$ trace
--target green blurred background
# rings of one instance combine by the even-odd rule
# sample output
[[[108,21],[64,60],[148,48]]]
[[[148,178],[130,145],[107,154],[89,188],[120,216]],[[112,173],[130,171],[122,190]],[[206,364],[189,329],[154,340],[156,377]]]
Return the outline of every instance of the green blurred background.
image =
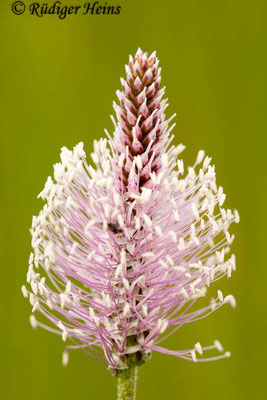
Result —
[[[138,400],[157,399],[208,400],[266,398],[266,290],[265,240],[266,213],[262,210],[266,201],[266,71],[266,40],[267,0],[226,0],[222,1],[192,0],[161,1],[155,0],[114,0],[113,4],[121,4],[122,14],[111,16],[71,16],[63,21],[54,16],[39,18],[28,15],[17,16],[11,13],[11,1],[1,0],[0,11],[0,69],[1,83],[0,116],[1,138],[0,160],[1,190],[1,260],[2,268],[0,392],[1,399],[116,399],[115,380],[103,366],[80,351],[70,352],[70,363],[65,369],[61,365],[63,343],[58,337],[40,329],[34,332],[29,323],[30,306],[21,294],[20,287],[25,281],[30,245],[29,229],[32,217],[42,206],[42,202],[36,199],[48,175],[52,174],[52,164],[58,161],[62,145],[71,146],[84,140],[86,152],[91,152],[93,139],[102,136],[104,127],[112,133],[112,124],[109,117],[125,64],[138,47],[150,52],[156,49],[163,68],[162,74],[170,104],[168,115],[178,112],[175,144],[182,142],[188,147],[183,156],[187,163],[193,162],[198,150],[204,148],[216,164],[218,180],[227,194],[226,206],[239,208],[242,222],[231,231],[237,235],[232,249],[237,255],[237,271],[230,281],[225,280],[221,286],[224,293],[233,292],[237,299],[238,307],[234,310],[227,306],[203,321],[186,327],[167,341],[166,346],[173,349],[187,348],[198,341],[208,345],[218,338],[232,354],[232,358],[212,363],[194,364],[171,356],[154,354],[152,360],[141,368],[138,386]],[[63,0],[68,5],[84,4],[86,0]]]

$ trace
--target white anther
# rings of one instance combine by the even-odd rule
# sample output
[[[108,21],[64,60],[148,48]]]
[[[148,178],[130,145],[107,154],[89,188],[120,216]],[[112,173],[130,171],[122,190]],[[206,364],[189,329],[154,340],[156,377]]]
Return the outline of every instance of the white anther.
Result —
[[[212,227],[212,234],[214,234],[219,231],[219,228],[217,222],[212,218],[210,218],[210,222]]]
[[[212,298],[210,305],[211,310],[214,311],[216,308],[216,301],[213,299]]]
[[[73,242],[70,252],[71,256],[72,255],[75,253],[76,249],[78,246],[78,242]]]
[[[44,253],[44,257],[48,257],[48,259],[53,252],[53,248],[52,243],[49,243],[46,247]]]
[[[199,354],[202,355],[203,354],[203,350],[201,345],[198,341],[195,345],[196,352],[197,350]]]
[[[203,170],[205,171],[208,167],[210,163],[211,159],[211,157],[206,156],[204,161],[203,164]]]
[[[217,292],[219,300],[222,302],[224,301],[223,295],[221,291],[222,290],[218,290]]]
[[[196,175],[195,171],[193,167],[188,167],[188,174],[189,178],[193,181],[196,177]]]
[[[224,262],[224,258],[225,252],[223,248],[222,251],[216,251],[216,257],[219,264],[223,263]]]
[[[65,329],[62,333],[62,340],[65,342],[67,338],[68,334],[68,331],[66,330]]]
[[[205,152],[202,150],[201,149],[198,153],[196,163],[199,164],[201,163],[205,155]]]
[[[138,231],[139,230],[141,226],[141,222],[139,217],[135,217],[135,227]]]
[[[178,250],[181,251],[185,250],[185,243],[184,238],[179,238],[179,241]]]
[[[183,293],[184,298],[188,300],[190,297],[188,293],[184,287],[182,287],[181,292],[182,295]]]
[[[33,313],[37,310],[39,306],[39,303],[36,299],[32,309],[32,313]]]
[[[167,255],[166,258],[167,262],[172,266],[174,265],[174,262],[171,256]]]
[[[148,312],[148,308],[147,304],[144,303],[142,306],[142,311],[144,316],[147,316]]]
[[[191,224],[190,226],[191,230],[191,235],[194,236],[195,236],[196,232],[195,228],[195,224]]]
[[[150,200],[152,192],[152,190],[148,188],[142,188],[141,201],[143,203],[144,203]]]
[[[220,197],[219,200],[219,206],[221,207],[223,205],[226,198],[226,194],[223,193]]]
[[[70,293],[71,291],[71,281],[68,281],[66,285],[66,293]]]
[[[117,220],[120,227],[123,228],[124,226],[124,222],[123,218],[121,214],[118,214],[117,216]]]
[[[159,329],[160,334],[161,334],[166,330],[168,326],[168,321],[166,320],[160,319],[158,320],[157,329]]]
[[[66,303],[69,302],[69,299],[66,293],[60,293],[59,297],[60,295],[61,304],[61,308],[64,308]]]
[[[123,268],[122,264],[121,263],[117,265],[115,273],[115,278],[117,278],[122,274]]]
[[[240,217],[238,212],[235,208],[234,213],[234,219],[235,223],[239,223],[240,221]]]
[[[177,243],[177,237],[176,233],[172,230],[170,231],[169,232],[170,237],[171,235],[171,239],[173,243]]]
[[[185,147],[183,144],[179,144],[176,148],[177,156],[184,151]]]
[[[224,299],[224,301],[223,299],[224,303],[230,303],[231,307],[234,308],[236,307],[236,301],[233,295],[227,295]]]
[[[25,298],[29,297],[28,296],[28,292],[24,284],[21,288],[22,293]]]
[[[195,362],[197,362],[196,354],[194,350],[191,351],[192,360]]]
[[[174,210],[176,211],[173,211],[174,218],[176,222],[179,222],[180,221],[180,217],[178,211]]]
[[[197,221],[201,220],[200,219],[198,210],[194,202],[192,205],[192,211],[194,216]]]
[[[125,278],[123,278],[122,283],[123,281],[123,285],[127,291],[128,289],[129,291],[130,284],[129,286],[129,281]]]
[[[87,230],[91,228],[91,227],[95,225],[95,221],[94,220],[90,220],[87,224],[85,228],[85,230]]]
[[[102,224],[103,233],[104,232],[106,232],[108,228],[108,224],[106,220],[104,220]]]
[[[29,264],[32,264],[33,263],[34,255],[33,253],[30,253],[29,262]]]
[[[147,258],[154,258],[155,256],[156,255],[152,252],[146,252],[142,254],[142,257]]]
[[[123,309],[123,315],[124,317],[128,314],[131,309],[131,306],[129,302],[126,302]]]
[[[139,170],[139,171],[141,170],[143,166],[141,157],[139,156],[141,155],[139,155],[135,157],[137,167]]]
[[[43,277],[42,278],[38,285],[39,289],[41,295],[43,295],[45,291],[45,279],[47,278]]]
[[[38,325],[38,323],[34,315],[30,315],[30,323],[33,329],[36,329]]]
[[[120,196],[118,192],[115,192],[113,193],[114,203],[117,208],[120,204],[121,197]]]
[[[160,259],[159,262],[162,267],[166,269],[170,268],[169,267],[168,265],[164,260]]]
[[[179,174],[183,175],[184,173],[184,165],[183,160],[179,160],[177,161],[178,169]]]
[[[124,249],[122,249],[120,253],[120,261],[122,265],[125,265],[126,261],[126,254]]]
[[[162,237],[163,235],[161,228],[159,225],[156,225],[155,227],[155,231],[158,236]]]
[[[218,340],[215,340],[214,343],[214,345],[219,352],[223,352],[224,350],[223,346],[221,344]]]
[[[38,292],[38,286],[36,282],[32,280],[31,283],[31,287],[33,291],[33,292],[36,296]]]
[[[90,261],[95,253],[95,250],[93,250],[87,255],[87,259]]]
[[[122,167],[125,159],[125,153],[123,153],[119,156],[119,160],[118,164],[120,168]]]
[[[62,365],[65,366],[68,364],[69,359],[68,352],[66,351],[64,351],[62,357]]]
[[[143,218],[145,223],[148,227],[151,227],[152,225],[152,221],[148,215],[147,214],[143,214]]]
[[[169,161],[168,160],[168,155],[167,153],[163,153],[161,159],[162,167],[164,168],[168,168]]]
[[[236,255],[232,254],[231,258],[228,260],[231,265],[233,271],[237,270],[236,269],[236,265],[235,256]]]

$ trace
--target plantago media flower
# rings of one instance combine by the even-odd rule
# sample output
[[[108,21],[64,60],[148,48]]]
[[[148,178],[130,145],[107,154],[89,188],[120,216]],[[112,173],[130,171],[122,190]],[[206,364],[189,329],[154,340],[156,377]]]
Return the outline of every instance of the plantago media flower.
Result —
[[[164,88],[160,89],[160,70],[155,53],[150,56],[139,49],[126,67],[126,80],[122,79],[122,91],[117,92],[119,104],[113,103],[116,115],[114,136],[94,142],[94,151],[91,155],[95,166],[88,165],[82,143],[78,144],[72,151],[64,147],[61,153],[61,162],[54,165],[54,180],[49,177],[40,196],[46,203],[38,216],[33,218],[31,233],[33,251],[30,256],[27,282],[32,286],[30,291],[23,285],[22,290],[25,297],[29,297],[33,312],[38,311],[47,319],[47,323],[37,320],[33,313],[30,319],[33,328],[39,326],[62,336],[63,341],[69,341],[67,349],[79,348],[116,370],[127,368],[129,361],[142,364],[153,350],[194,361],[223,358],[229,356],[218,341],[207,347],[203,347],[198,343],[188,350],[167,350],[159,345],[162,340],[186,324],[199,320],[213,312],[226,303],[236,306],[233,295],[224,296],[220,290],[216,299],[206,300],[206,307],[198,309],[192,307],[200,297],[205,297],[210,284],[225,276],[230,277],[235,267],[235,256],[229,254],[231,244],[234,238],[228,231],[231,222],[239,222],[238,212],[222,208],[226,197],[221,186],[217,187],[215,179],[215,167],[210,165],[211,159],[201,150],[197,155],[196,162],[185,173],[182,159],[178,158],[185,146],[171,146],[172,139],[170,122],[173,117],[166,119],[167,99],[163,100]],[[203,353],[213,349],[219,353],[207,358]],[[62,363],[67,364],[68,356],[64,351]]]

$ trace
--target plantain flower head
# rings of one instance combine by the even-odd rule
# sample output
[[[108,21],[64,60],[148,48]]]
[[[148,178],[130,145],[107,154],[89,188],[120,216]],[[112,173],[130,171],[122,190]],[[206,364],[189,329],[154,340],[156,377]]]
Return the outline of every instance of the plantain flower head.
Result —
[[[117,92],[118,104],[114,103],[114,134],[94,143],[94,152],[90,155],[95,166],[89,165],[81,142],[72,150],[62,147],[61,162],[54,165],[54,177],[49,177],[40,196],[46,203],[37,217],[33,217],[31,232],[33,250],[30,256],[27,278],[28,285],[22,287],[23,295],[29,298],[32,308],[31,323],[34,328],[39,326],[59,335],[68,343],[63,354],[63,365],[68,361],[68,349],[80,348],[93,357],[105,363],[114,371],[127,368],[130,361],[141,364],[149,358],[153,350],[196,362],[226,357],[230,355],[217,340],[211,345],[203,347],[198,343],[186,350],[169,350],[160,346],[161,341],[186,324],[202,319],[228,302],[235,307],[235,298],[231,295],[224,296],[219,290],[216,298],[208,299],[207,290],[212,283],[225,276],[230,277],[235,268],[235,256],[230,254],[230,245],[235,237],[228,232],[231,222],[239,222],[238,212],[222,208],[226,197],[221,186],[216,185],[215,168],[202,150],[198,153],[194,165],[185,170],[180,154],[184,149],[183,145],[171,145],[173,137],[170,122],[174,116],[166,120],[167,99],[163,99],[165,88],[160,88],[161,72],[155,52],[150,55],[139,50],[126,67],[126,79],[121,79],[122,90]],[[205,308],[196,308],[195,303],[204,296],[206,303]],[[36,320],[35,311],[40,314]]]

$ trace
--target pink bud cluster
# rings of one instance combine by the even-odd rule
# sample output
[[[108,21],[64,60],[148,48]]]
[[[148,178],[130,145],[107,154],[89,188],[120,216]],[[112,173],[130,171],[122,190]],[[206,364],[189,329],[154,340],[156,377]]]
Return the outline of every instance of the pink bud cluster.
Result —
[[[116,113],[117,122],[114,120],[115,129],[114,138],[110,140],[115,152],[114,159],[118,167],[118,174],[122,180],[124,191],[132,192],[132,176],[136,170],[138,177],[139,190],[144,187],[152,187],[150,176],[151,173],[159,173],[162,165],[161,158],[162,152],[168,141],[168,136],[174,125],[168,130],[168,124],[175,116],[174,114],[169,120],[165,120],[164,113],[168,105],[166,99],[162,100],[166,88],[160,89],[161,75],[161,68],[158,67],[159,61],[156,57],[155,51],[149,58],[148,53],[144,53],[139,49],[136,54],[134,60],[130,55],[129,65],[126,65],[126,80],[121,79],[121,84],[124,91],[117,91],[117,95],[120,105],[117,105],[114,101],[114,109]],[[122,176],[120,175],[122,166]]]

